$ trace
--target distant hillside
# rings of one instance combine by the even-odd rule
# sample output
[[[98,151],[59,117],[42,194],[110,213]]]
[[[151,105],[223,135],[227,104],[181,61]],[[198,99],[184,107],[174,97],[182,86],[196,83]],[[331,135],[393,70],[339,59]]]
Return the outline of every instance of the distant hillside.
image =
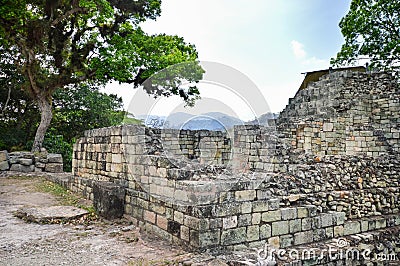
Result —
[[[246,122],[246,124],[253,124],[266,125],[268,124],[268,120],[273,119],[277,119],[279,115],[280,114],[270,113],[267,113],[263,114],[259,117],[258,118],[251,121]]]
[[[182,112],[178,112],[172,114],[167,117],[163,116],[137,116],[142,120],[145,125],[152,127],[158,127],[176,129],[203,130],[201,129],[217,131],[226,130],[232,129],[234,125],[240,125],[245,123],[239,119],[220,112],[211,112],[200,115],[194,115]]]
[[[171,114],[167,119],[167,128],[183,129],[200,130],[202,129],[218,131],[231,129],[234,125],[238,125],[243,124],[243,121],[239,119],[220,112],[211,112],[196,116],[185,113],[179,113]]]
[[[271,113],[267,113],[262,115],[257,119],[251,120],[253,121],[244,122],[240,119],[220,112],[211,112],[205,113],[201,115],[194,115],[182,112],[178,112],[170,115],[168,117],[164,116],[157,116],[153,115],[149,116],[138,116],[138,118],[142,120],[144,124],[150,127],[165,128],[176,129],[203,130],[211,130],[215,131],[228,130],[234,127],[234,125],[253,124],[267,125],[269,119],[277,119],[278,114]]]

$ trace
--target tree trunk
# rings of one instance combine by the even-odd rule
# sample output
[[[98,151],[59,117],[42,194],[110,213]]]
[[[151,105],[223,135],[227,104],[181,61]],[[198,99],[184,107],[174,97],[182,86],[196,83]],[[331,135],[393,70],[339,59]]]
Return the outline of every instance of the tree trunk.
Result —
[[[51,122],[52,118],[52,107],[51,100],[50,100],[45,96],[39,95],[36,99],[39,109],[41,113],[41,120],[37,130],[36,133],[32,148],[32,152],[40,151],[41,148],[44,140],[45,134]]]

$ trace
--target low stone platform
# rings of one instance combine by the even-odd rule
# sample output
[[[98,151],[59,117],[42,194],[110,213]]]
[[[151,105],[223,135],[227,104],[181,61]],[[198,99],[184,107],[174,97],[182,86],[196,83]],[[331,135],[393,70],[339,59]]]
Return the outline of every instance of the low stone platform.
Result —
[[[67,222],[79,219],[90,213],[87,211],[76,207],[70,206],[53,206],[49,207],[43,207],[23,208],[19,210],[15,213],[15,216],[22,219],[26,221],[38,223],[54,223]]]
[[[63,172],[63,159],[61,154],[55,154],[44,152],[38,153],[34,153],[25,151],[13,152],[9,153],[5,150],[0,151],[0,171],[8,171],[29,173],[30,172],[42,172],[59,173]]]

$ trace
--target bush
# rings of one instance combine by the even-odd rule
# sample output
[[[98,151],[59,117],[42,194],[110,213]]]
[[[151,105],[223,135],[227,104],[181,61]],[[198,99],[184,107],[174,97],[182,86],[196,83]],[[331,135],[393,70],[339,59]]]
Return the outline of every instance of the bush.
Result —
[[[63,159],[63,170],[67,172],[71,172],[72,170],[72,163],[73,143],[75,142],[75,138],[71,142],[65,141],[63,135],[57,135],[52,132],[52,130],[49,130],[46,134],[44,141],[43,146],[49,153],[57,153],[62,155]]]

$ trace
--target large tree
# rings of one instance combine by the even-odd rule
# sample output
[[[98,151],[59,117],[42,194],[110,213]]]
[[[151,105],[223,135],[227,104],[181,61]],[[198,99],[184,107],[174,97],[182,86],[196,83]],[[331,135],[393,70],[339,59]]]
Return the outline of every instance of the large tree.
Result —
[[[361,58],[370,60],[371,67],[381,69],[398,69],[400,62],[400,0],[352,0],[349,11],[341,20],[339,24],[345,41],[336,57],[331,60],[331,64],[338,65],[355,64]]]
[[[34,151],[40,150],[44,137],[52,118],[52,97],[55,91],[60,88],[68,89],[75,84],[83,82],[101,84],[114,80],[138,86],[154,73],[171,65],[183,62],[193,62],[197,67],[197,53],[194,46],[186,43],[181,37],[164,35],[146,35],[138,25],[148,19],[154,19],[160,15],[161,0],[2,0],[0,7],[0,47],[13,57],[0,58],[7,63],[12,62],[25,81],[21,87],[35,100],[41,114],[41,120],[37,129],[32,149]],[[148,93],[158,95],[179,95],[189,102],[199,93],[195,87],[190,87],[185,90],[179,87],[183,79],[192,82],[201,79],[203,69],[191,66],[191,73],[183,71],[175,74],[171,81],[163,84],[162,88],[153,83],[144,86]]]

